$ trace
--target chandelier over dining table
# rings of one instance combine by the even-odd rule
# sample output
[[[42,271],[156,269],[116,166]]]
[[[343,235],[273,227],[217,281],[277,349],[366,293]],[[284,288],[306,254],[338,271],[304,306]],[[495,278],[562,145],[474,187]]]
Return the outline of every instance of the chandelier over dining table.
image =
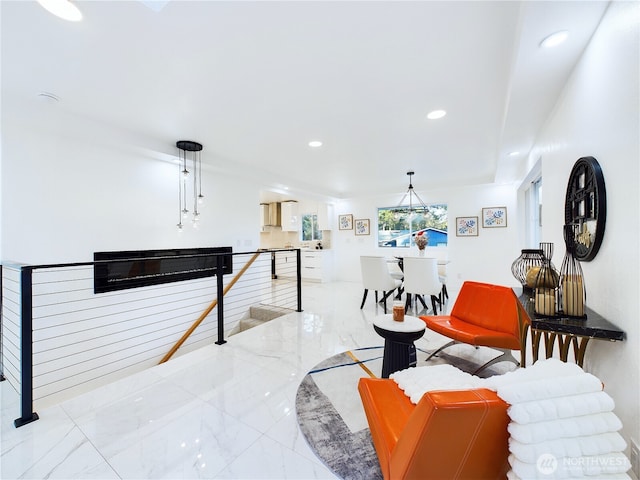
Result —
[[[398,206],[398,208],[406,208],[406,201],[408,197],[409,231],[410,237],[415,245],[414,228],[413,229],[414,218],[419,210],[423,214],[428,210],[427,206],[418,194],[414,189],[412,181],[412,176],[416,173],[413,171],[408,171],[407,174],[409,177],[409,185]],[[421,251],[425,247],[420,247]]]
[[[175,142],[179,152],[179,182],[178,186],[179,206],[179,221],[177,225],[178,230],[182,231],[184,222],[191,216],[191,221],[194,228],[198,228],[200,219],[199,205],[203,205],[204,197],[202,193],[202,165],[201,154],[203,147],[200,143],[194,141],[183,140]],[[188,211],[190,204],[192,204],[193,212]]]
[[[408,171],[407,174],[409,177],[409,185],[407,191],[402,198],[398,206],[403,208],[405,205],[405,200],[409,197],[409,210],[412,214],[414,210],[414,197],[418,202],[419,206],[424,210],[428,209],[426,205],[414,189],[412,182],[412,176],[416,173],[413,171]]]

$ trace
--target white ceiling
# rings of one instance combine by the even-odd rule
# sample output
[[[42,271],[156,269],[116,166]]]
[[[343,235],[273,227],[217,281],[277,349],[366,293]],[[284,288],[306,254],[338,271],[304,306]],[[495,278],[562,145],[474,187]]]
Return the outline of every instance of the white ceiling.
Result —
[[[77,24],[56,18],[32,1],[0,2],[2,27],[2,112],[4,120],[25,111],[41,91],[59,96],[60,122],[88,118],[121,127],[149,143],[145,147],[160,156],[176,155],[175,142],[183,138],[203,143],[203,160],[209,167],[260,179],[265,188],[340,198],[377,193],[405,192],[408,170],[415,170],[414,182],[417,192],[436,186],[515,181],[519,164],[526,156],[576,62],[600,20],[609,2],[580,1],[564,2],[545,1],[343,2],[225,2],[172,0],[157,12],[139,1],[76,1],[85,18]],[[566,29],[571,33],[568,42],[555,49],[540,49],[538,45],[547,34]],[[426,120],[427,112],[443,108],[449,113],[442,120]],[[312,150],[307,143],[317,138],[325,144]],[[516,149],[519,156],[507,156]]]

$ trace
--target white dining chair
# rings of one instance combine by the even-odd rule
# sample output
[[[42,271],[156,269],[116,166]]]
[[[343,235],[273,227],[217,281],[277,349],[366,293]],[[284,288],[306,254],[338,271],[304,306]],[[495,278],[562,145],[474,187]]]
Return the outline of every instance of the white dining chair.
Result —
[[[388,268],[390,273],[393,278],[397,279],[402,280],[405,275],[400,267],[398,258],[393,257],[386,259]]]
[[[392,294],[394,290],[400,288],[402,281],[393,277],[390,273],[386,258],[382,256],[361,256],[361,267],[362,279],[364,290],[362,302],[360,308],[363,308],[366,300],[368,291],[374,289],[376,303],[378,303],[378,291],[383,293],[384,312],[387,313],[386,304],[386,300],[388,296]]]
[[[442,303],[449,298],[446,284],[447,280],[448,251],[445,247],[440,247],[435,249],[435,255],[438,261],[438,271],[439,279],[442,284],[441,292],[439,296],[440,300],[440,303]]]
[[[405,307],[405,311],[408,311],[410,305],[412,295],[416,297],[416,307],[419,300],[426,310],[426,304],[423,298],[424,295],[429,295],[431,299],[433,314],[437,316],[437,305],[439,302],[439,295],[443,286],[439,280],[437,259],[425,257],[405,257],[403,262],[404,274],[404,290],[407,295]]]

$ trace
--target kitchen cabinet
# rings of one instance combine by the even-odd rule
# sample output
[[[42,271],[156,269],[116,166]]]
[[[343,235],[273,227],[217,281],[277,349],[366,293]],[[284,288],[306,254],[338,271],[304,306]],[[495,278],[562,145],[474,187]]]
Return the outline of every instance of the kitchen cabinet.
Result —
[[[260,231],[265,232],[269,231],[270,222],[269,213],[270,215],[269,204],[265,203],[260,203]]]
[[[281,203],[281,221],[282,231],[298,231],[300,228],[300,222],[298,210],[298,202],[294,201],[287,201]]]
[[[317,222],[319,230],[333,230],[333,206],[329,204],[323,203],[318,203],[317,210]]]
[[[328,282],[332,280],[333,276],[333,253],[329,250],[309,250],[301,252],[301,275],[302,279],[323,282]]]

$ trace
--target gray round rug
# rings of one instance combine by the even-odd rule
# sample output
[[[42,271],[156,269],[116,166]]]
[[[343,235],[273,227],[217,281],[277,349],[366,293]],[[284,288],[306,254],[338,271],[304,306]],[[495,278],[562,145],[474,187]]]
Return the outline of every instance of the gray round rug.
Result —
[[[296,409],[298,424],[311,449],[335,475],[348,480],[375,480],[383,478],[375,451],[357,387],[360,378],[370,376],[379,377],[382,369],[383,346],[377,346],[351,350],[333,356],[316,365],[304,378],[298,389],[296,397]],[[455,356],[442,352],[425,363],[428,352],[417,347],[418,366],[448,363],[470,374],[496,354],[492,350],[462,345],[448,348]],[[504,361],[499,367],[493,366],[486,369],[479,376],[486,377],[512,370],[514,365]]]
[[[382,365],[382,346],[337,354],[321,362],[305,376],[298,389],[296,397],[296,410],[299,426],[310,447],[318,457],[340,478],[351,480],[374,480],[383,479],[357,388],[358,379],[364,376],[369,376],[368,369],[378,376]]]

